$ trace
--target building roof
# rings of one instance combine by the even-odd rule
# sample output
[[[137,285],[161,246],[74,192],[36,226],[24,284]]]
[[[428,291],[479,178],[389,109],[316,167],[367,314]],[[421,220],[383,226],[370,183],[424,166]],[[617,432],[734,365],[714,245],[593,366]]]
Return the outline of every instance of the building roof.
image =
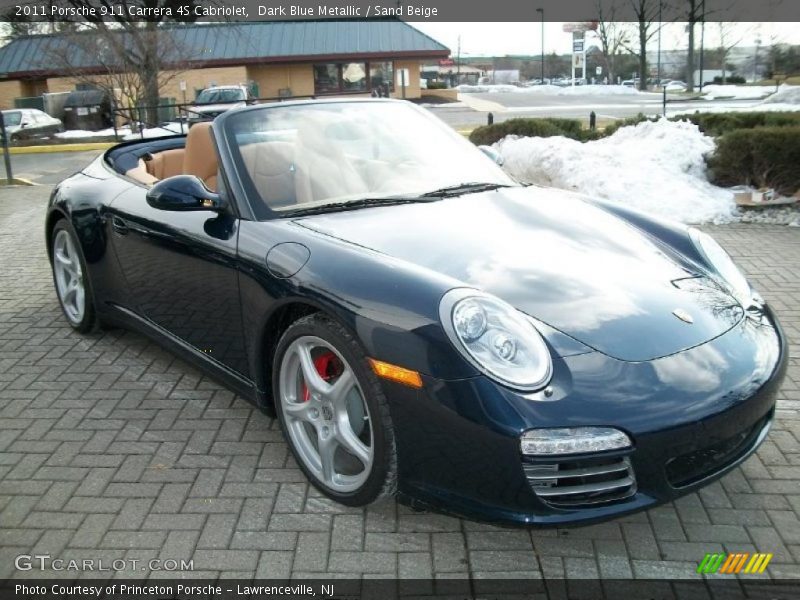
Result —
[[[310,21],[238,22],[173,26],[164,29],[185,57],[181,66],[201,67],[356,58],[437,58],[450,56],[449,49],[407,23],[397,20],[365,20],[359,21],[325,20]],[[26,36],[15,39],[0,49],[0,79],[56,75],[63,74],[53,63],[53,54],[70,52],[70,65],[91,71],[99,67],[93,53],[84,51],[83,47],[66,36],[55,34]],[[90,32],[76,35],[95,35]]]

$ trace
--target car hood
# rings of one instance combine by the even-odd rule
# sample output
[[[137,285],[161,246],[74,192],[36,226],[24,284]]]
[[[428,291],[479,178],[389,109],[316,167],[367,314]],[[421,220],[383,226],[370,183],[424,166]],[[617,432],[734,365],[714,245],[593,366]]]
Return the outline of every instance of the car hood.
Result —
[[[477,288],[496,295],[523,312],[614,358],[629,361],[644,361],[666,356],[705,342],[724,333],[739,321],[743,312],[735,300],[689,262],[624,221],[566,191],[532,187],[503,189],[422,203],[378,207],[305,217],[295,221],[306,228],[401,259],[460,280],[464,286]]]

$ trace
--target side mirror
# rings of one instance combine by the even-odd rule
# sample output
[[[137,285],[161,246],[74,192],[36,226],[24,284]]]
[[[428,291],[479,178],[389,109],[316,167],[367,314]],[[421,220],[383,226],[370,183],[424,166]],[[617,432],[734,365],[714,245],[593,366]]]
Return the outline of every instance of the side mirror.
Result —
[[[224,202],[219,195],[209,190],[198,177],[191,175],[177,175],[158,182],[147,192],[146,199],[149,205],[157,209],[173,211],[199,211],[204,210],[221,211],[224,207]]]
[[[20,128],[22,129],[27,128],[30,124],[28,121],[24,121],[20,123]]]
[[[493,148],[486,145],[482,145],[477,147],[486,155],[491,159],[499,166],[503,166],[504,162],[502,155]]]

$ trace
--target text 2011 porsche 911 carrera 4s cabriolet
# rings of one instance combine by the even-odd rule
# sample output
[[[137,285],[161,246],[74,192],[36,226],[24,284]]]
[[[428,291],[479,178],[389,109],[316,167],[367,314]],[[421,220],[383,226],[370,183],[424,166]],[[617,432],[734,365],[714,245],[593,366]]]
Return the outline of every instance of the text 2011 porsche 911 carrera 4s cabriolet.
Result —
[[[236,109],[191,128],[187,135],[119,144],[55,188],[47,212],[46,235],[58,297],[68,322],[81,333],[105,324],[134,328],[163,343],[278,418],[297,463],[320,492],[346,505],[361,505],[392,493],[406,503],[498,523],[551,525],[591,522],[654,506],[701,487],[743,462],[762,443],[773,419],[776,392],[785,371],[787,346],[774,315],[720,246],[703,232],[652,218],[612,203],[595,201],[564,191],[517,184],[492,159],[425,111],[403,101],[367,99],[287,102]]]

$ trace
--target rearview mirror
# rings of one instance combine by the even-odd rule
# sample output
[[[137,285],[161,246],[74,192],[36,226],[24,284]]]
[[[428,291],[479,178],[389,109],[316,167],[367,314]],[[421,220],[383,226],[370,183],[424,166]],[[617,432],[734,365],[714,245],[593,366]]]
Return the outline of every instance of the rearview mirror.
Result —
[[[149,205],[157,209],[173,211],[195,211],[206,210],[219,211],[224,208],[224,203],[220,196],[208,189],[198,177],[191,175],[177,175],[158,182],[148,191],[146,198]]]
[[[503,166],[504,160],[501,154],[496,150],[490,146],[484,145],[477,147],[491,159],[499,166]]]

